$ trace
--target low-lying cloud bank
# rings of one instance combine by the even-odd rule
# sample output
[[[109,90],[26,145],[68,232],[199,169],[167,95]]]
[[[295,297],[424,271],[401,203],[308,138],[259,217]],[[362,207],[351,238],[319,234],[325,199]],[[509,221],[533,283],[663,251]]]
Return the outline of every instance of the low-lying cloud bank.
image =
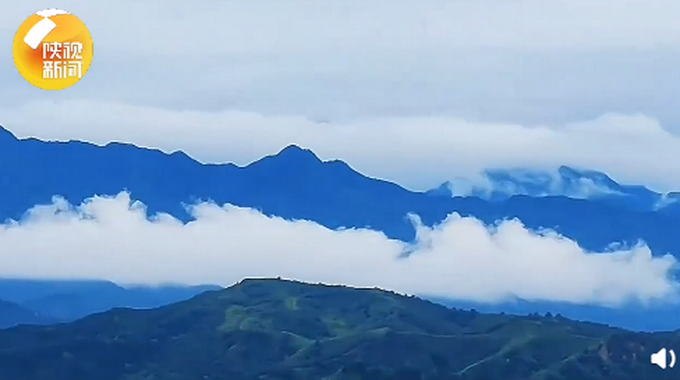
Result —
[[[680,137],[666,130],[657,120],[641,115],[605,115],[593,120],[554,126],[536,126],[515,124],[472,122],[457,118],[444,116],[372,118],[332,123],[316,122],[301,116],[272,116],[235,110],[213,111],[179,111],[109,102],[69,100],[60,102],[36,101],[21,107],[0,108],[0,122],[19,137],[35,137],[48,140],[80,139],[98,144],[119,141],[169,151],[182,150],[202,162],[232,162],[243,165],[275,152],[291,143],[310,148],[322,158],[344,160],[364,174],[390,180],[415,190],[427,190],[447,180],[477,177],[482,170],[493,168],[523,168],[539,170],[554,170],[563,165],[577,168],[603,171],[620,183],[642,184],[661,192],[680,189],[676,163],[680,161]]]
[[[644,302],[677,300],[678,286],[671,278],[677,262],[672,256],[654,257],[646,246],[640,245],[630,249],[599,253],[586,253],[575,242],[549,231],[538,233],[529,231],[518,221],[507,221],[488,227],[473,218],[463,218],[454,213],[434,228],[423,226],[412,216],[418,231],[417,243],[410,246],[371,230],[331,230],[310,221],[292,221],[267,216],[251,209],[205,203],[190,206],[195,221],[185,224],[166,214],[148,216],[143,203],[131,202],[129,194],[122,193],[114,197],[95,197],[76,207],[57,197],[52,205],[33,207],[21,221],[12,221],[0,226],[0,277],[109,279],[117,282],[154,284],[167,282],[231,284],[245,277],[281,277],[313,282],[338,283],[356,286],[377,286],[407,293],[486,302],[502,301],[514,297],[532,300],[564,301],[614,306],[632,300]]]

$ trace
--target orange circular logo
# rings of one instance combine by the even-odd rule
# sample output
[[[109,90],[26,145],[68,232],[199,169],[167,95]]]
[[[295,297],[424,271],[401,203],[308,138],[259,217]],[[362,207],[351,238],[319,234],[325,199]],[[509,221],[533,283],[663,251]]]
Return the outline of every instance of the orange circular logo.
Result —
[[[13,53],[15,65],[22,76],[30,83],[39,88],[47,90],[60,90],[73,86],[86,74],[92,62],[93,56],[93,43],[92,38],[87,28],[81,20],[66,11],[57,9],[47,9],[30,16],[19,28],[14,38]]]

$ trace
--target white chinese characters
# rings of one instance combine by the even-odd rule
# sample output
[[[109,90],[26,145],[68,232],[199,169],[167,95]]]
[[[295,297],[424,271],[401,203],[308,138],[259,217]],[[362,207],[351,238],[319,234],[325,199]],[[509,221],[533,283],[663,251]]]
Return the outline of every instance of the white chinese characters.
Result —
[[[43,43],[42,55],[43,63],[43,79],[49,79],[82,78],[82,53],[83,45],[79,42],[53,42],[49,43]]]

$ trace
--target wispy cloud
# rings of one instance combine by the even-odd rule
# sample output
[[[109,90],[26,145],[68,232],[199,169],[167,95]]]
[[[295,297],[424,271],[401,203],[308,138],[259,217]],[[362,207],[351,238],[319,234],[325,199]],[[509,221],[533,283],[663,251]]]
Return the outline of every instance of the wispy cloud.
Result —
[[[613,187],[610,183],[569,168],[560,168],[556,170],[539,170],[506,168],[508,169],[486,170],[468,178],[457,177],[442,185],[446,187],[453,196],[463,196],[472,195],[486,198],[499,195],[508,196],[519,194],[534,196],[544,196],[561,195],[578,199],[588,199],[594,197],[606,195],[625,195],[618,189]],[[561,170],[571,170],[573,174],[566,178]],[[667,197],[662,194],[663,200]],[[659,204],[667,204],[665,201]]]
[[[627,300],[675,300],[679,286],[670,277],[677,262],[671,257],[653,257],[647,246],[641,245],[625,250],[587,254],[574,242],[549,231],[538,233],[529,231],[518,221],[507,221],[494,226],[486,226],[476,219],[451,215],[439,225],[431,228],[418,224],[417,217],[411,216],[418,227],[418,241],[412,246],[387,238],[381,233],[369,230],[330,230],[310,221],[292,221],[266,216],[252,209],[203,203],[191,207],[196,220],[185,225],[167,215],[148,216],[142,203],[131,203],[128,194],[122,193],[115,197],[95,197],[77,207],[58,198],[53,205],[34,207],[22,221],[5,224],[0,230],[0,275],[47,278],[101,278],[127,283],[155,283],[168,282],[232,284],[244,277],[282,277],[314,282],[338,283],[359,286],[378,286],[409,293],[490,302],[516,297],[528,299],[616,305]]]
[[[0,107],[0,122],[21,137],[35,136],[57,140],[82,139],[100,144],[112,141],[122,141],[169,151],[182,150],[203,162],[231,162],[245,164],[294,143],[311,149],[325,159],[343,159],[362,173],[391,180],[413,189],[425,190],[457,177],[472,178],[484,169],[518,167],[553,171],[561,165],[604,171],[619,182],[645,185],[662,192],[680,188],[676,162],[680,162],[680,137],[668,132],[657,120],[641,115],[606,115],[589,121],[549,126],[472,122],[452,117],[401,117],[361,119],[349,122],[323,123],[296,116],[269,116],[256,113],[227,110],[219,112],[201,111],[180,111],[115,103],[84,100],[59,102],[35,101],[21,107]]]

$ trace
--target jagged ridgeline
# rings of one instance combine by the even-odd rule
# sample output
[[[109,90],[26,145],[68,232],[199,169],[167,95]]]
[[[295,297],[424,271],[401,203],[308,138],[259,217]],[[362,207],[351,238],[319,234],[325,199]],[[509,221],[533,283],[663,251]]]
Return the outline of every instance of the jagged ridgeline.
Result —
[[[45,380],[154,380],[357,379],[477,379],[608,380],[677,379],[677,373],[651,365],[648,357],[662,347],[680,347],[680,332],[646,334],[629,332],[602,325],[576,322],[552,315],[523,317],[455,310],[416,298],[375,289],[356,289],[338,286],[315,285],[281,280],[246,280],[228,289],[207,292],[187,301],[151,310],[116,309],[71,323],[51,326],[23,326],[0,331],[0,379]]]
[[[322,161],[312,151],[292,145],[272,156],[268,156],[242,167],[231,164],[203,164],[180,152],[169,154],[128,144],[112,143],[103,147],[79,141],[46,142],[35,139],[19,139],[0,126],[0,198],[0,220],[20,218],[26,211],[37,204],[50,204],[54,196],[61,196],[75,205],[94,195],[114,195],[124,190],[130,191],[133,199],[143,201],[150,213],[167,212],[184,221],[192,220],[183,204],[209,199],[221,204],[227,203],[252,208],[287,219],[310,220],[330,228],[371,226],[389,237],[408,241],[415,237],[414,227],[406,217],[409,213],[418,214],[427,225],[438,223],[454,212],[492,224],[499,220],[517,218],[531,229],[550,228],[577,242],[586,249],[601,252],[613,242],[629,244],[645,241],[656,254],[670,253],[680,258],[680,239],[673,239],[680,227],[680,201],[653,212],[650,205],[657,204],[661,195],[639,187],[618,185],[603,174],[590,171],[577,172],[564,169],[560,172],[565,181],[578,182],[579,178],[602,183],[619,195],[594,199],[576,199],[565,196],[537,196],[519,195],[499,199],[441,196],[427,192],[410,191],[394,183],[365,176],[341,161]],[[504,183],[512,178],[493,172],[494,181]],[[667,194],[670,200],[680,197],[677,193]]]

